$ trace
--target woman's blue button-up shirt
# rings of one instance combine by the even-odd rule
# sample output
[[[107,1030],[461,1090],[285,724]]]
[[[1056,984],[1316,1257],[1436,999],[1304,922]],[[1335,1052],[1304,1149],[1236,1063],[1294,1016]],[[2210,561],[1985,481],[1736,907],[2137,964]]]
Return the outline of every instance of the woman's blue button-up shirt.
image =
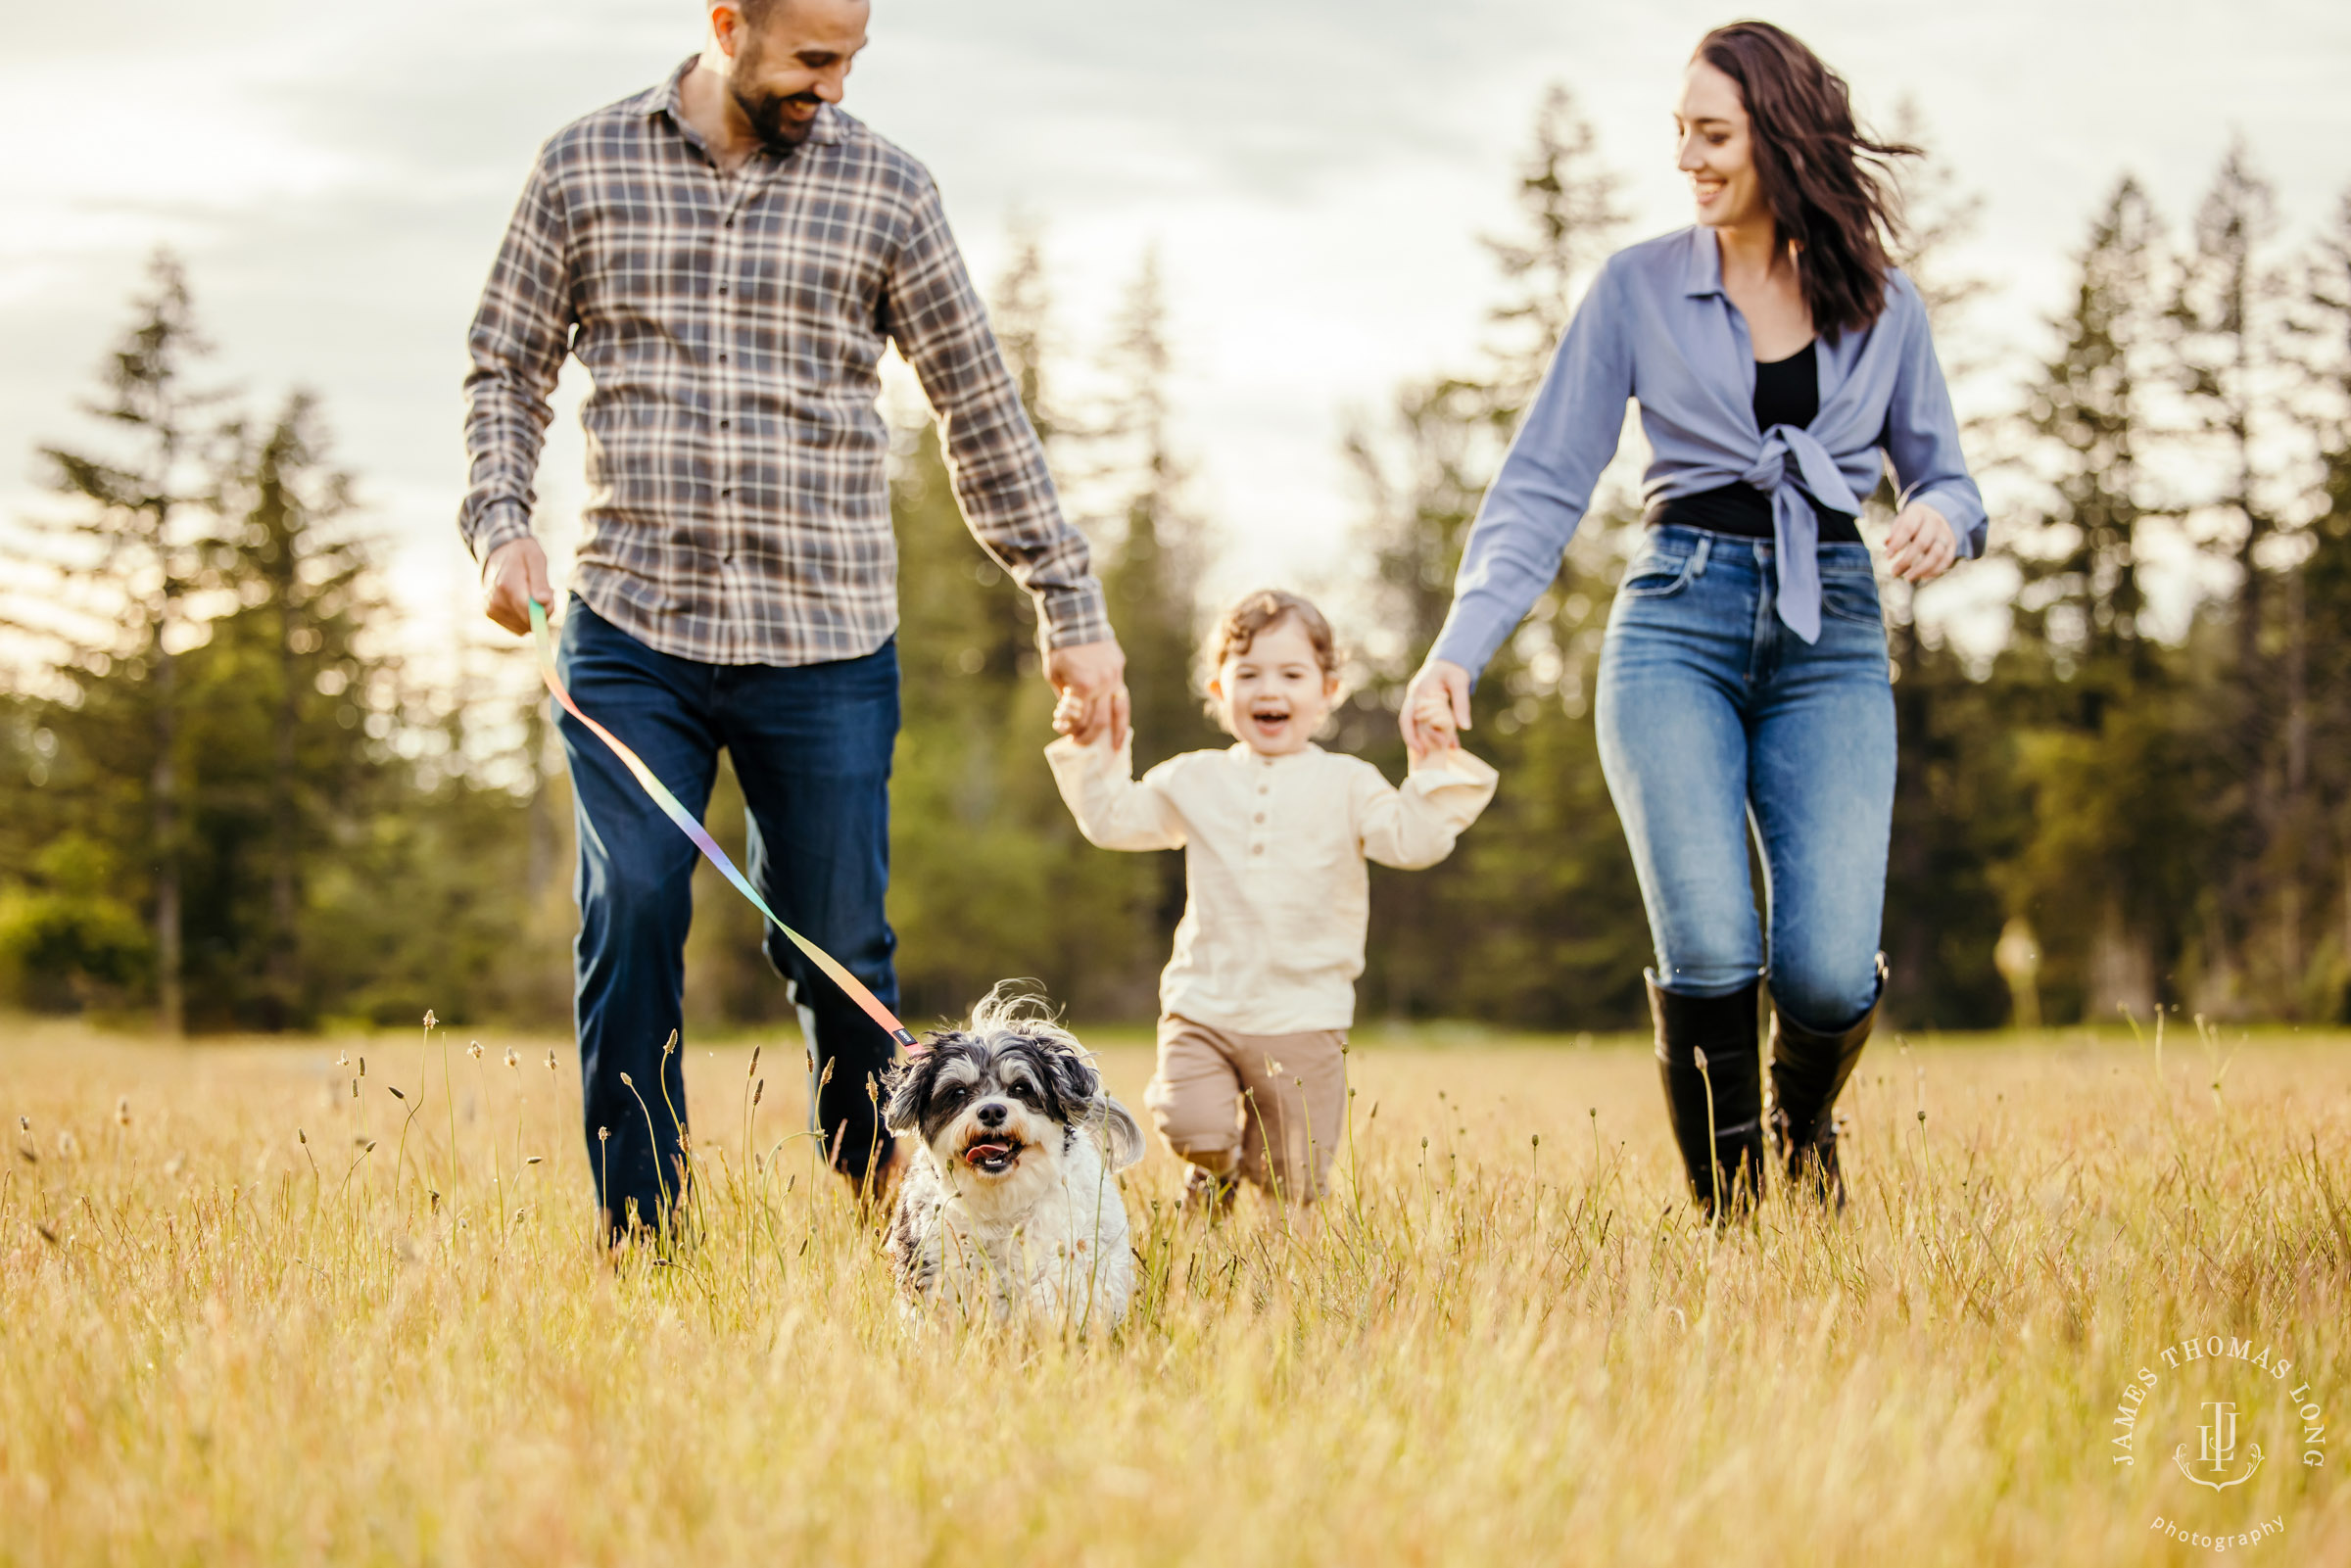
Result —
[[[1819,636],[1817,522],[1804,492],[1835,510],[1856,514],[1890,457],[1903,502],[1925,501],[1951,523],[1962,557],[1980,555],[1988,527],[1985,506],[1961,453],[1958,427],[1917,290],[1897,269],[1888,273],[1883,313],[1869,329],[1818,340],[1819,410],[1809,426],[1758,429],[1753,414],[1754,360],[1746,322],[1722,289],[1718,243],[1710,229],[1693,227],[1628,248],[1609,259],[1579,308],[1466,541],[1452,607],[1431,655],[1479,672],[1549,585],[1621,435],[1625,400],[1636,400],[1654,455],[1642,486],[1645,505],[1744,481],[1773,499],[1778,616],[1806,642]]]

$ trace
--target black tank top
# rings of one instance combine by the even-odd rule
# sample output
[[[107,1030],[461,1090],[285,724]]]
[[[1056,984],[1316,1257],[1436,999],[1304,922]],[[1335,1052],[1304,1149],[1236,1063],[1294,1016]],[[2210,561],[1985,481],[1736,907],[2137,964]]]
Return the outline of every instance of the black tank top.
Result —
[[[1746,483],[1733,484],[1654,503],[1644,521],[1653,526],[1671,524],[1752,538],[1771,539],[1774,533],[1770,496]],[[1817,414],[1819,400],[1816,340],[1795,355],[1779,360],[1756,363],[1752,407],[1760,431],[1782,424],[1805,429]],[[1861,543],[1854,518],[1806,496],[1816,516],[1820,543]]]

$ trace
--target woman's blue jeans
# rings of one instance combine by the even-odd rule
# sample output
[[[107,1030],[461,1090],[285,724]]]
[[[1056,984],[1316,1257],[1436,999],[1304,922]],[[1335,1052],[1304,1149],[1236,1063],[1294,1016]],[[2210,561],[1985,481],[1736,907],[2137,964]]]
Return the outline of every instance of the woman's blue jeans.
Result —
[[[1603,768],[1635,863],[1655,949],[1656,980],[1666,990],[1695,997],[1726,996],[1763,976],[1782,1015],[1816,1033],[1836,1033],[1877,1003],[1879,944],[1896,763],[1895,717],[1884,627],[1868,546],[1847,543],[1819,546],[1823,624],[1818,642],[1807,645],[1777,618],[1772,543],[1680,526],[1654,527],[1616,593],[1604,646],[1595,713]],[[1766,876],[1767,935],[1759,924],[1750,871],[1751,831]]]
[[[776,912],[895,1007],[894,937],[886,920],[890,759],[900,717],[895,643],[862,657],[796,667],[711,665],[657,652],[571,598],[557,650],[561,676],[579,705],[636,752],[697,819],[706,810],[722,746],[730,753],[748,812],[746,875]],[[565,713],[558,720],[573,784],[578,832],[576,995],[587,1142],[601,1206],[615,1227],[625,1226],[629,1206],[649,1225],[681,1195],[680,1141],[686,1124],[683,1051],[663,1052],[682,1020],[684,958],[698,850],[658,809],[601,741]],[[891,1063],[892,1040],[771,927],[765,952],[813,1018],[817,1054],[831,1073],[818,1092],[817,1116],[836,1163],[854,1176],[890,1144],[867,1085]]]

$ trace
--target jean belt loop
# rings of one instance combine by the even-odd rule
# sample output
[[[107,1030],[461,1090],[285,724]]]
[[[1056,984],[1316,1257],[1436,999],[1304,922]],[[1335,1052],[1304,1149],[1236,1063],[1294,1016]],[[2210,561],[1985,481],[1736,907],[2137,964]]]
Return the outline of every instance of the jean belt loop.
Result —
[[[1702,532],[1697,547],[1691,559],[1689,571],[1693,578],[1703,576],[1711,550],[1712,535]]]

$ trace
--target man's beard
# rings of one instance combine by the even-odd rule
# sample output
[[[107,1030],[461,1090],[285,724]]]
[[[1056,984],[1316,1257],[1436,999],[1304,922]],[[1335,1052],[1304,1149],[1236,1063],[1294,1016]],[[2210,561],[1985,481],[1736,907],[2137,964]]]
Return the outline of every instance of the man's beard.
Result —
[[[822,101],[813,92],[794,95],[766,94],[753,97],[737,88],[733,90],[736,102],[761,142],[770,150],[781,153],[792,152],[804,142],[814,127],[814,118],[794,120],[784,113],[788,105],[820,105]]]
[[[740,59],[729,91],[763,145],[774,152],[789,154],[804,142],[813,128],[815,117],[795,120],[786,114],[787,105],[821,106],[822,101],[813,90],[792,95],[749,93],[739,83],[756,68],[758,54],[754,48]]]

